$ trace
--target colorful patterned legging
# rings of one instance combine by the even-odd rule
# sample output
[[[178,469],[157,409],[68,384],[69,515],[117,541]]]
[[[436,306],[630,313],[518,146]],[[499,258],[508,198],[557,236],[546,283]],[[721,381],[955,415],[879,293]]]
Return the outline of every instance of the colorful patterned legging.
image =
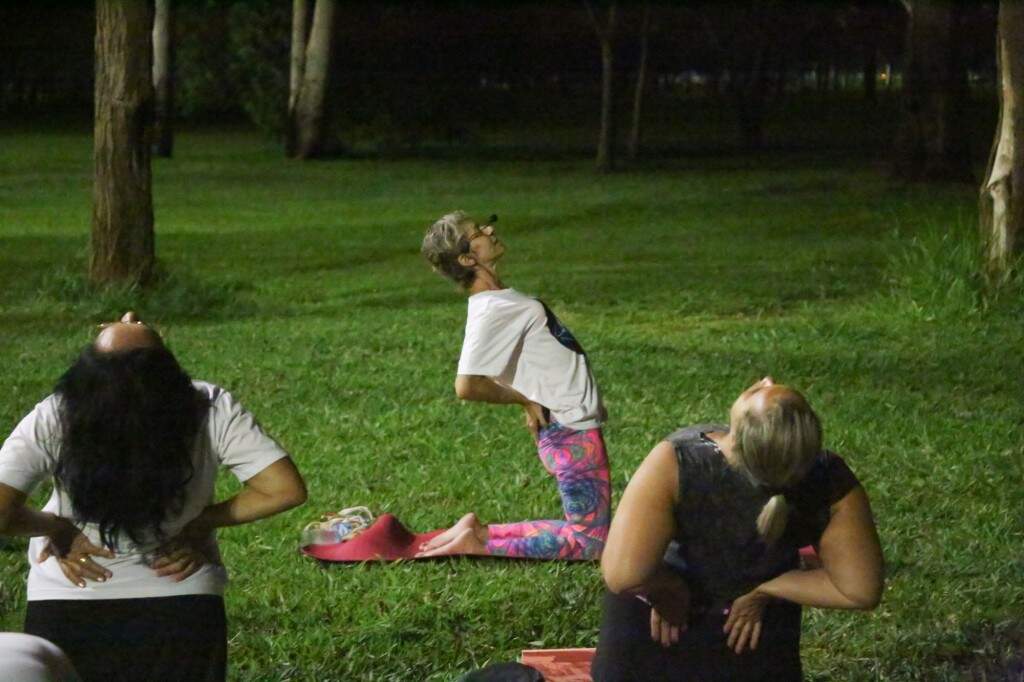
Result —
[[[594,560],[599,559],[607,537],[610,519],[610,478],[606,450],[600,429],[578,431],[554,423],[541,430],[537,443],[539,456],[547,471],[556,478],[566,520],[541,520],[489,525],[488,552],[493,555],[541,559]]]

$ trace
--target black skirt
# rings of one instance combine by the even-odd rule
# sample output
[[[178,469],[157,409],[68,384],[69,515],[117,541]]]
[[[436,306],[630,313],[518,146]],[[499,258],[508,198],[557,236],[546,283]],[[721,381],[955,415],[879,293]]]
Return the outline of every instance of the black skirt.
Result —
[[[225,610],[222,597],[211,595],[189,595],[175,597],[98,600],[44,600],[28,602],[24,629],[25,633],[45,638],[60,647],[71,660],[83,681],[135,682],[168,681],[222,682],[226,676],[227,647]]]
[[[723,604],[709,606],[701,613],[692,614],[686,631],[677,643],[667,648],[653,641],[650,635],[650,607],[632,595],[614,595],[606,591],[599,640],[592,668],[594,682],[642,681],[733,682],[789,682],[803,679],[799,651],[801,608],[796,604],[777,602],[766,607],[758,649],[737,655],[726,646],[727,635],[722,632],[726,617],[722,612]]]

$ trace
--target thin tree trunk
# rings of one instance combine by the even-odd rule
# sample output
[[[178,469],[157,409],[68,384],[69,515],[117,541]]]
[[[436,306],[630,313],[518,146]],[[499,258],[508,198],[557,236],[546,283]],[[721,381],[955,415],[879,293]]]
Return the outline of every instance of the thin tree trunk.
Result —
[[[153,81],[155,92],[155,117],[156,139],[155,152],[157,156],[169,158],[173,152],[174,83],[175,73],[174,19],[171,0],[156,0],[153,28]]]
[[[766,88],[765,70],[768,59],[766,46],[753,46],[750,50],[753,61],[738,68],[734,94],[740,130],[741,146],[745,151],[760,151],[763,147],[763,129]],[[747,59],[744,54],[740,59]]]
[[[327,121],[325,109],[327,84],[329,75],[333,36],[335,0],[316,0],[313,20],[306,52],[303,78],[296,104],[297,154],[299,158],[313,158],[323,154],[327,130]]]
[[[987,171],[980,193],[980,230],[985,249],[985,270],[990,281],[999,284],[1007,278],[1016,257],[1024,248],[1024,134],[1024,4],[1010,0],[1001,0],[999,9],[997,39],[997,58],[999,65],[1000,112]]]
[[[864,96],[865,100],[873,104],[877,101],[877,51],[874,46],[870,46],[865,49],[863,71],[863,78]]]
[[[615,168],[615,144],[616,130],[615,111],[614,44],[617,15],[617,7],[615,1],[608,7],[607,20],[603,25],[594,12],[589,2],[585,1],[585,5],[589,14],[600,43],[602,64],[602,80],[601,121],[595,165],[598,172],[609,172]]]
[[[627,151],[629,160],[635,160],[639,153],[641,133],[641,114],[646,78],[649,43],[649,34],[651,18],[651,8],[649,3],[645,3],[641,31],[641,38],[639,63],[637,72],[633,102],[632,121]]]
[[[964,127],[964,101],[966,97],[966,73],[956,48],[957,4],[941,0],[912,0],[908,31],[907,58],[903,76],[903,111],[900,131],[897,139],[895,168],[897,175],[908,180],[968,180],[971,176],[970,163]]]
[[[297,152],[297,128],[296,109],[305,69],[305,62],[306,44],[308,29],[308,0],[293,0],[290,64],[289,94],[287,116],[286,155],[293,158]]]
[[[121,280],[144,284],[151,276],[155,257],[152,208],[149,133],[153,111],[152,58],[152,9],[148,0],[96,0],[94,165],[95,175],[89,274],[94,284]]]
[[[773,94],[775,98],[782,98],[785,94],[789,76],[789,67],[787,53],[782,51],[779,56],[773,87]]]
[[[607,40],[601,44],[602,68],[602,82],[601,123],[596,164],[597,169],[602,172],[607,172],[613,170],[615,165],[615,151],[614,147],[616,127],[614,104],[615,106],[614,57],[611,41]]]

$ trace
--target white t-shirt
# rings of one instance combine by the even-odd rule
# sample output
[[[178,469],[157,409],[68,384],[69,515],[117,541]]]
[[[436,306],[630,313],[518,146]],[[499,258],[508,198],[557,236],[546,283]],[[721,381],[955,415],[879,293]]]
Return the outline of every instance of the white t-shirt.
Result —
[[[197,439],[193,454],[194,474],[187,484],[182,512],[170,518],[162,526],[166,538],[171,538],[213,501],[215,481],[220,466],[227,467],[238,480],[243,482],[287,454],[276,442],[264,433],[251,414],[221,388],[208,383],[196,381],[194,387],[209,399],[210,407]],[[47,539],[35,536],[29,543],[28,556],[30,565],[27,600],[144,598],[202,594],[222,595],[228,579],[213,537],[209,548],[218,561],[208,563],[187,579],[177,582],[168,577],[157,577],[146,556],[160,544],[156,541],[136,546],[128,537],[120,537],[115,559],[94,557],[95,561],[111,571],[112,577],[103,583],[87,580],[85,589],[72,584],[61,571],[56,558],[51,557],[41,564],[36,561]],[[0,449],[0,481],[27,494],[39,483],[53,474],[62,447],[58,396],[50,395],[36,406],[18,425]],[[72,519],[72,506],[65,493],[56,488],[42,510]],[[90,523],[81,529],[94,544],[100,545],[98,526]]]
[[[486,376],[517,391],[529,399],[549,409],[553,420],[567,427],[578,430],[598,428],[606,416],[597,385],[593,377],[584,351],[573,336],[541,301],[526,296],[512,289],[479,292],[468,298],[468,313],[464,340],[457,374]]]

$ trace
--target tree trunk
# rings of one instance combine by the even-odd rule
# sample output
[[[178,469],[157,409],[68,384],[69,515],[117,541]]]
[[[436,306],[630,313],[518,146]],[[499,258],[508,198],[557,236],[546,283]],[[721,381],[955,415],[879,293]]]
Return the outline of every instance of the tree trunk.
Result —
[[[174,85],[175,72],[174,19],[170,0],[156,0],[152,35],[153,43],[153,81],[155,92],[155,155],[170,158],[173,152]]]
[[[863,71],[863,80],[864,96],[865,100],[873,104],[877,102],[877,51],[874,46],[870,46],[865,49]]]
[[[615,168],[615,146],[616,130],[615,109],[614,46],[617,11],[616,3],[612,2],[608,8],[607,19],[603,24],[596,15],[590,3],[585,0],[585,5],[600,43],[602,66],[601,120],[595,165],[598,172],[609,172]]]
[[[327,121],[325,109],[327,85],[329,76],[333,37],[335,0],[316,0],[313,21],[305,56],[305,65],[303,77],[296,104],[296,117],[297,157],[305,159],[321,156],[324,152],[324,145],[327,134]]]
[[[614,106],[615,85],[614,80],[614,58],[613,47],[610,40],[604,40],[601,45],[602,69],[601,123],[596,161],[596,166],[599,171],[606,172],[613,170],[615,165],[615,151],[614,147],[616,126]]]
[[[650,20],[651,10],[650,4],[645,4],[641,30],[641,38],[639,62],[636,79],[633,102],[632,121],[627,151],[629,160],[635,160],[639,153],[641,130],[641,114],[644,90],[645,89],[649,41]]]
[[[1002,0],[999,7],[997,41],[997,59],[999,63],[1000,103],[999,120],[984,182],[981,187],[980,206],[980,230],[984,245],[985,269],[989,280],[997,284],[1006,280],[1016,258],[1024,248],[1024,128],[1024,4],[1013,0]]]
[[[152,9],[148,0],[97,0],[95,50],[94,194],[89,271],[90,279],[95,283],[122,281],[144,284],[153,272],[154,245],[149,133],[153,115],[152,53]]]
[[[960,59],[957,41],[958,4],[943,0],[914,0],[906,4],[910,6],[908,31],[907,58],[903,79],[903,109],[901,127],[897,138],[895,167],[897,175],[907,180],[969,180],[971,176],[970,163],[964,124],[964,102],[967,92],[966,71]]]
[[[287,115],[286,154],[289,158],[296,156],[298,144],[297,137],[297,129],[296,108],[305,70],[305,57],[308,26],[308,0],[293,0],[290,64],[289,94]]]
[[[749,49],[752,60],[736,69],[737,77],[734,84],[734,95],[737,109],[741,146],[745,151],[760,151],[763,146],[763,127],[766,92],[766,81],[765,74],[767,58],[767,48],[763,46],[753,46]],[[740,55],[741,60],[747,59],[748,54]]]

